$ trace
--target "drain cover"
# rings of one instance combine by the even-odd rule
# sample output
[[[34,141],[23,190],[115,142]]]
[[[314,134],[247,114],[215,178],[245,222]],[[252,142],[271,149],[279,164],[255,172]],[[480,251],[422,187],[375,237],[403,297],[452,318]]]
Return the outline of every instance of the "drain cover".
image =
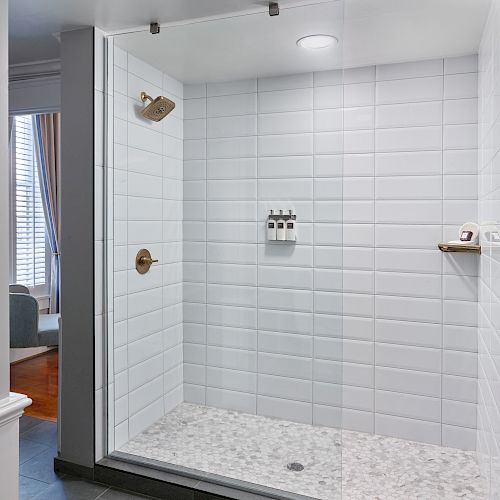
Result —
[[[300,472],[301,471],[305,468],[304,467],[301,463],[297,462],[293,462],[286,465],[288,470]]]

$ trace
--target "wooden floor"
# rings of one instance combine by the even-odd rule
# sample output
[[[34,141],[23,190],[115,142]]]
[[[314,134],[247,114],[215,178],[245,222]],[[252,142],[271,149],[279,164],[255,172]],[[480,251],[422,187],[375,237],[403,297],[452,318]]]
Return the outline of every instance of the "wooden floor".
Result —
[[[10,368],[11,384],[11,391],[24,394],[33,400],[33,403],[25,409],[25,414],[30,416],[52,421],[57,421],[58,375],[58,350],[52,350],[41,355],[27,360],[12,364]]]

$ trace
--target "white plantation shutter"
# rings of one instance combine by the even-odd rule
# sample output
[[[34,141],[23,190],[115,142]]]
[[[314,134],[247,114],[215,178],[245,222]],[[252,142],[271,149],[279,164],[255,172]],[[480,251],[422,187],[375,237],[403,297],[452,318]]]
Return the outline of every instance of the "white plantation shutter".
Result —
[[[47,282],[46,255],[46,234],[44,213],[42,204],[36,160],[32,120],[32,115],[15,116],[12,137],[12,174],[13,240],[13,281],[32,288],[44,286]]]

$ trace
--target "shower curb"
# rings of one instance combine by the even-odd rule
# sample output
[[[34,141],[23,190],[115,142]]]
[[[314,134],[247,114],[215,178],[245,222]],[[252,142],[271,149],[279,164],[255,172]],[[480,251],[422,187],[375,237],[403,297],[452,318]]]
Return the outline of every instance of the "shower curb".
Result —
[[[121,457],[109,457],[103,459],[96,464],[95,469],[94,480],[113,486],[119,486],[139,493],[152,495],[170,500],[215,500],[220,499],[253,500],[269,499],[282,500],[310,500],[310,497],[284,492],[242,481],[225,478],[211,474],[197,474],[189,469],[165,466],[153,460],[132,458],[128,455]],[[136,480],[141,477],[140,483]]]

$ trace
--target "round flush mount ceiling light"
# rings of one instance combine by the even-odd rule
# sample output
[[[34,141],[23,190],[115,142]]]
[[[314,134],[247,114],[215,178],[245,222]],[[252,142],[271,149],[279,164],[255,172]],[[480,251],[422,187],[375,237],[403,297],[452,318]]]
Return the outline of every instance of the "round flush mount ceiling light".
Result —
[[[305,36],[297,40],[297,46],[308,49],[323,49],[338,45],[338,39],[332,35],[318,34],[311,35]]]

